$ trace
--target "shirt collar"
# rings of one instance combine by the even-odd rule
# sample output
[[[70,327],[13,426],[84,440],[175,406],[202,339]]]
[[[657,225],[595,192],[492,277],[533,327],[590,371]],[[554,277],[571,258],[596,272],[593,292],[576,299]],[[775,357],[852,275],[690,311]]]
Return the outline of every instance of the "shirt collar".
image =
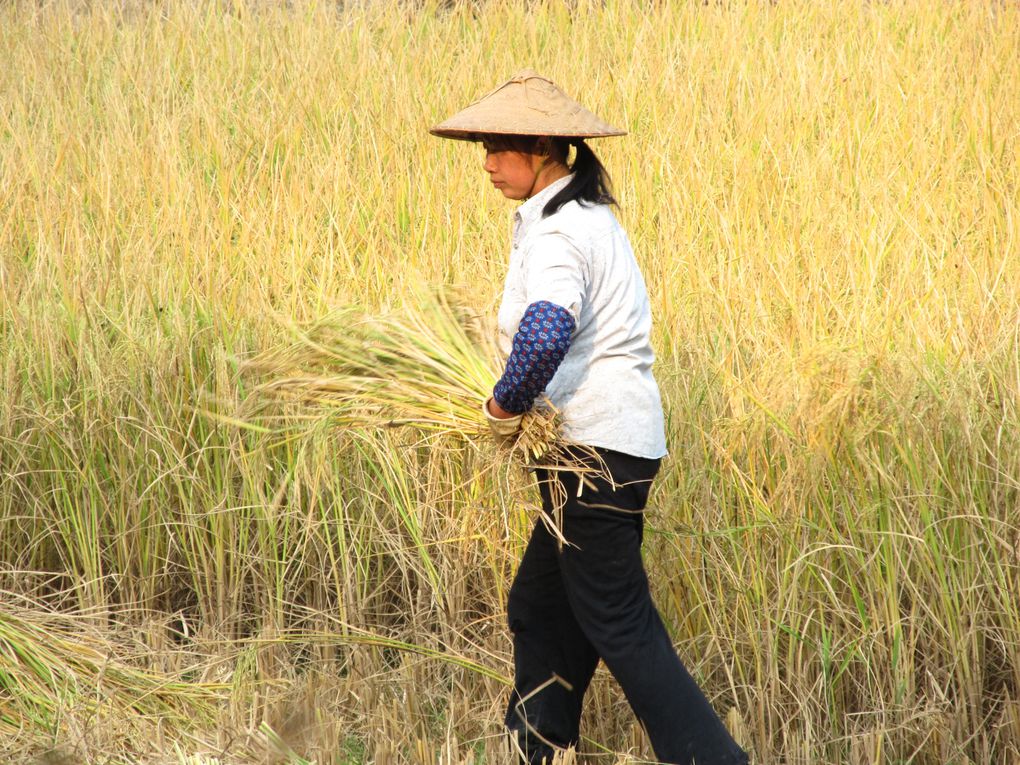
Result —
[[[573,179],[575,174],[571,173],[564,177],[556,180],[521,204],[513,213],[514,229],[514,236],[515,242],[522,236],[532,224],[541,218],[543,209],[547,202]]]

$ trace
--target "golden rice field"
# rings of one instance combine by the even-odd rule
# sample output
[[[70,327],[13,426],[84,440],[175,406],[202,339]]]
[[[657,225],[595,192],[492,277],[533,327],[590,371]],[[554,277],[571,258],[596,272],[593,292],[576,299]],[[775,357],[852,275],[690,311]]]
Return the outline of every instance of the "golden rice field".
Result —
[[[598,142],[651,294],[659,380],[667,406],[671,455],[653,494],[645,552],[654,592],[678,651],[756,764],[1012,765],[1020,761],[1020,9],[1015,2],[511,2],[335,3],[11,1],[0,6],[0,761],[20,763],[476,763],[503,763],[499,724],[511,669],[503,600],[539,501],[525,473],[470,435],[341,423],[300,402],[263,403],[247,360],[287,344],[291,323],[317,322],[343,305],[371,313],[400,308],[407,295],[453,286],[482,317],[494,315],[502,284],[512,206],[487,184],[478,147],[429,137],[427,129],[526,65],[541,71],[630,136]],[[601,669],[588,696],[579,763],[642,762],[653,756],[612,678]]]

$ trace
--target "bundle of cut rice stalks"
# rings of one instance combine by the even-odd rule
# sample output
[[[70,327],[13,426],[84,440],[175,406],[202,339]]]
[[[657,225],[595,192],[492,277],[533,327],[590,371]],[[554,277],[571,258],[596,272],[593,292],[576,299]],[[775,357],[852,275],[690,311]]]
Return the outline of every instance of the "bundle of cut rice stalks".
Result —
[[[411,427],[426,435],[456,437],[478,446],[493,444],[481,406],[491,393],[503,364],[495,344],[495,331],[462,303],[441,292],[405,303],[399,310],[376,316],[354,308],[340,309],[306,327],[290,327],[295,341],[290,347],[247,362],[245,366],[270,378],[255,393],[321,409],[332,426],[358,431],[394,427]],[[519,435],[490,463],[493,468],[512,463],[578,473],[582,489],[592,474],[609,476],[597,451],[562,437],[559,414],[544,396],[523,418]],[[562,510],[565,499],[556,483],[552,484],[553,518],[540,517],[562,544]]]
[[[259,387],[260,393],[321,408],[334,426],[357,429],[409,426],[424,433],[460,437],[474,444],[490,443],[481,404],[490,394],[501,368],[492,330],[476,315],[441,291],[432,296],[408,302],[398,310],[375,316],[354,308],[340,309],[307,326],[290,328],[296,341],[288,348],[248,361],[245,366],[270,378]],[[567,443],[560,437],[558,414],[545,398],[524,415],[520,434],[510,447],[510,458],[527,462],[545,457],[551,461]]]

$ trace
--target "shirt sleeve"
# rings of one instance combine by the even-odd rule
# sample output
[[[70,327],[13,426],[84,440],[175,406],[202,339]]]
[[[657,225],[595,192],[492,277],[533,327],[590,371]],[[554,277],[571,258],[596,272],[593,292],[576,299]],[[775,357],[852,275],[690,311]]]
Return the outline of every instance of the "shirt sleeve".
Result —
[[[535,399],[544,391],[569,349],[572,334],[576,326],[573,316],[562,306],[546,301],[537,301],[527,307],[513,340],[512,349],[502,376],[493,389],[493,396],[500,407],[513,414],[520,414],[531,408]]]
[[[580,321],[580,313],[589,280],[589,264],[582,251],[569,236],[556,231],[551,231],[538,236],[530,243],[525,274],[526,297],[528,304],[547,302],[565,309],[572,317],[576,326]]]

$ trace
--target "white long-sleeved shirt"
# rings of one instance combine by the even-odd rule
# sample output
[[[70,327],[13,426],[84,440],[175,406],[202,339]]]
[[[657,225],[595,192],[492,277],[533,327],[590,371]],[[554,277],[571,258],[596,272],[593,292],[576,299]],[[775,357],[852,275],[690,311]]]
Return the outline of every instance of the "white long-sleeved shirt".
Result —
[[[573,176],[568,176],[553,183],[519,206],[513,215],[512,247],[498,319],[501,350],[509,355],[514,334],[528,305],[544,300],[566,308],[577,323],[568,350],[545,392],[563,417],[563,436],[580,443],[606,448],[639,457],[658,458],[666,454],[664,420],[659,390],[652,373],[654,357],[650,342],[651,316],[646,288],[628,239],[608,205],[583,205],[571,200],[548,218],[542,218],[542,208]]]

